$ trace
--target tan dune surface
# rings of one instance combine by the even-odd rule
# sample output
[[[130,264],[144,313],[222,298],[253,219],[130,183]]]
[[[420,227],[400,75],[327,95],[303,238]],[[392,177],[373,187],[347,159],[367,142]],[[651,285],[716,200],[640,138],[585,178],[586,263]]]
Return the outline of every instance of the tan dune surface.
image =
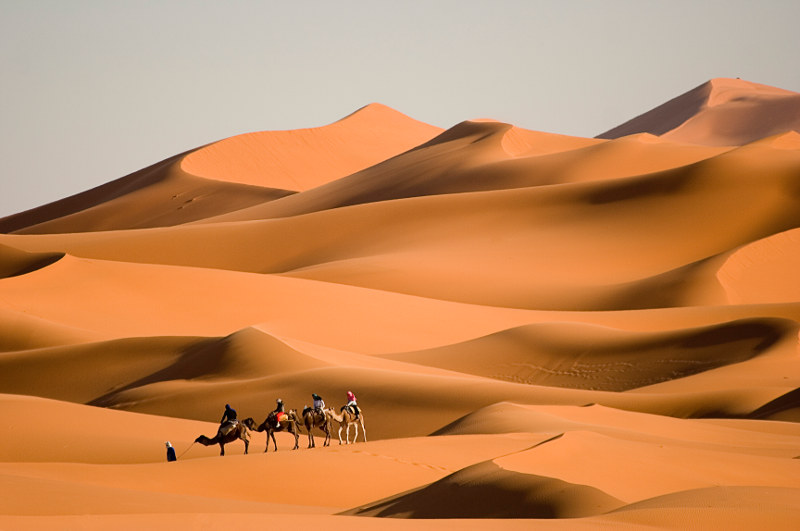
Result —
[[[325,127],[243,134],[183,153],[83,193],[0,220],[0,509],[0,529],[200,529],[255,526],[350,529],[795,529],[800,527],[800,185],[800,94],[737,79],[714,79],[592,140],[530,130],[491,120],[467,120],[442,130],[375,103]],[[292,433],[276,432],[277,451],[267,449],[267,433],[250,430],[221,447],[197,437],[215,438],[225,404],[260,425],[280,400],[300,413],[319,393],[335,416],[345,404],[347,390],[357,394],[362,419],[356,444],[335,419],[325,431],[300,428],[297,451]],[[166,462],[166,441],[177,451],[177,463]]]
[[[800,131],[800,94],[778,88],[739,79],[715,78],[629,121],[598,136],[598,138],[615,138],[641,132],[648,132],[671,140],[711,146],[729,146],[745,144],[772,135],[789,131]]]
[[[14,232],[34,234],[83,232],[177,225],[236,210],[278,198],[293,193],[286,190],[215,181],[190,175],[179,168],[180,156],[176,156],[122,178],[68,198],[21,213],[0,219],[0,232]]]
[[[381,104],[373,103],[334,123],[323,127],[285,131],[270,131],[240,135],[208,145],[189,154],[181,162],[181,168],[188,173],[209,179],[294,190],[307,190],[370,166],[421,144],[441,132],[439,128],[413,119]]]

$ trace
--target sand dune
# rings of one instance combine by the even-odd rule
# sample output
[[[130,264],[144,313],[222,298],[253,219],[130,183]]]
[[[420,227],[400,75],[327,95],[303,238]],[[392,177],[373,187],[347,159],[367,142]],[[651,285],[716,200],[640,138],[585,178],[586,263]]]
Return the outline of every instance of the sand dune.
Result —
[[[101,336],[91,331],[73,327],[33,316],[24,311],[17,311],[5,308],[0,308],[0,352],[9,351],[25,350],[58,345],[80,343],[94,340]]]
[[[800,293],[795,275],[800,263],[800,141],[797,93],[736,79],[714,79],[594,139],[529,130],[491,120],[467,120],[442,130],[375,103],[325,127],[244,134],[197,148],[70,198],[0,219],[0,410],[7,430],[0,442],[0,529],[165,529],[263,525],[368,529],[452,529],[567,529],[693,527],[796,529],[800,524]],[[350,389],[358,395],[366,429],[356,444],[340,446],[335,422],[329,448],[318,429],[313,450],[303,429],[296,452],[292,434],[277,432],[278,452],[264,453],[266,433],[249,432],[249,455],[240,439],[221,448],[193,443],[199,434],[214,436],[225,403],[260,424],[281,397],[288,408],[302,409],[316,392],[338,410]],[[166,463],[164,441],[173,442],[179,462]]]
[[[294,215],[277,219],[215,223],[148,230],[0,238],[0,242],[34,253],[57,249],[80,257],[271,273],[476,304],[546,310],[617,310],[727,303],[727,295],[717,279],[715,260],[746,244],[800,225],[798,196],[793,191],[793,177],[800,167],[800,152],[755,143],[682,167],[627,178],[575,183],[571,186],[539,186],[468,193],[427,195],[396,201],[381,200],[343,208],[329,208],[306,215]],[[227,252],[233,247],[248,248],[248,253]],[[276,205],[304,194],[271,202]],[[586,259],[593,264],[588,270],[583,266]]]
[[[375,164],[412,148],[428,140],[440,132],[439,128],[413,119],[381,104],[373,103],[330,125],[316,128],[285,131],[269,131],[242,135],[222,140],[192,152],[181,161],[181,168],[190,174],[216,180],[299,191],[313,188]]]
[[[329,126],[305,130],[253,133],[223,140],[165,160],[147,168],[89,191],[30,211],[0,219],[0,232],[17,232],[35,234],[127,229],[176,225],[218,215],[276,199],[341,177],[407,150],[435,135],[440,129],[412,119],[382,105],[372,104]]]
[[[800,300],[800,283],[780,283],[775,281],[784,278],[790,278],[800,265],[800,229],[788,230],[751,243],[739,249],[729,257],[718,272],[718,277],[732,303],[736,304],[774,302],[790,302]]]
[[[6,278],[26,274],[47,266],[64,257],[62,253],[30,253],[11,247],[3,245],[0,250],[0,278]]]
[[[458,124],[422,146],[382,163],[320,187],[281,201],[252,207],[210,218],[205,222],[237,221],[290,216],[356,204],[420,196],[522,188],[581,181],[609,179],[643,174],[684,165],[720,154],[728,149],[668,143],[651,136],[634,136],[607,143],[524,130],[501,122],[481,121]]]
[[[15,215],[0,219],[0,231],[35,234],[81,232],[88,232],[100,230],[115,230],[176,225],[232,211],[278,198],[291,193],[285,190],[213,181],[188,175],[179,168],[180,157],[173,157],[140,171],[81,194]]]
[[[347,514],[382,517],[423,518],[534,518],[538,519],[557,518],[574,518],[604,513],[622,506],[622,502],[594,488],[583,485],[572,484],[559,480],[507,471],[490,462],[484,462],[467,468],[412,493],[377,503]]]
[[[742,363],[755,357],[776,351],[784,345],[794,346],[799,328],[794,321],[742,320],[694,329],[654,333],[630,332],[577,324],[537,324],[507,330],[463,343],[418,352],[385,355],[392,359],[445,368],[471,374],[484,375],[501,380],[536,385],[616,391],[625,391],[702,373],[732,364]],[[490,351],[492,356],[480,356]]]
[[[598,138],[615,138],[641,132],[648,132],[674,141],[713,146],[727,146],[740,145],[772,135],[800,129],[800,97],[797,93],[739,79],[717,78],[704,83],[664,104],[598,136]]]

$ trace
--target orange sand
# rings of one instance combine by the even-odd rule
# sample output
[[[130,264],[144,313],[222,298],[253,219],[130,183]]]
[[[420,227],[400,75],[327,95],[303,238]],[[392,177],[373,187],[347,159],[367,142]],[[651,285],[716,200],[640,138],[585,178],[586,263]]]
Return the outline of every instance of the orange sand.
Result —
[[[800,285],[800,94],[740,80],[714,79],[594,139],[531,131],[491,120],[468,120],[443,131],[375,103],[322,128],[244,134],[187,152],[75,196],[0,220],[0,411],[7,436],[0,440],[0,529],[201,529],[235,525],[370,529],[548,529],[663,528],[794,529],[800,526]],[[329,448],[316,430],[314,450],[304,429],[297,452],[288,433],[277,433],[278,451],[265,454],[265,433],[251,432],[248,456],[240,440],[220,449],[192,443],[199,434],[213,435],[226,402],[260,424],[279,398],[299,410],[318,392],[333,407],[344,405],[346,390],[354,390],[364,411],[368,442],[339,446],[337,424]],[[180,454],[177,464],[164,459],[167,439]]]

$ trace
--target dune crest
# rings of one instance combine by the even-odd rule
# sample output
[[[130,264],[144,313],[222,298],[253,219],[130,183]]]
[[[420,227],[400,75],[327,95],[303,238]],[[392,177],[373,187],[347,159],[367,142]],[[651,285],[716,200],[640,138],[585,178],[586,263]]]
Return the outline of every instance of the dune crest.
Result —
[[[31,253],[5,245],[0,244],[0,279],[12,277],[29,273],[54,263],[65,256],[63,253]]]
[[[739,79],[717,78],[702,84],[686,93],[599,135],[598,138],[614,138],[640,132],[649,132],[675,141],[714,146],[730,146],[741,145],[773,135],[800,129],[800,94],[790,91]]]
[[[800,228],[776,234],[743,247],[732,254],[718,271],[717,276],[732,304],[776,302],[794,302],[800,299],[800,283],[787,283],[782,280],[793,276],[800,266]]]
[[[415,120],[381,104],[373,103],[330,125],[315,128],[242,134],[210,144],[186,155],[181,162],[181,168],[188,173],[210,179],[297,191],[310,189],[355,172],[410,149],[436,135],[441,129]]]

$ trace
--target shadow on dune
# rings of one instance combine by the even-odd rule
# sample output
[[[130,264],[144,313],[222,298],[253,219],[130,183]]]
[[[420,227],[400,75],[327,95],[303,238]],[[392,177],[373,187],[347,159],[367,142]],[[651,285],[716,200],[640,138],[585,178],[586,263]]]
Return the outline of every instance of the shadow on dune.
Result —
[[[625,391],[689,376],[748,360],[766,353],[783,339],[797,332],[796,322],[779,319],[743,319],[704,327],[664,332],[628,332],[581,325],[545,324],[529,325],[507,330],[462,343],[421,351],[383,355],[384,358],[429,366],[523,384],[578,389],[610,391]]]
[[[800,422],[800,388],[797,388],[769,402],[751,413],[747,418],[766,420],[777,420],[793,422]]]
[[[427,486],[340,513],[344,515],[421,519],[468,518],[538,518],[542,519],[573,518],[602,514],[623,506],[624,502],[593,487],[569,483],[557,479],[507,471],[489,460],[461,470]]]
[[[229,341],[228,338],[213,338],[200,341],[186,346],[175,361],[162,369],[115,389],[89,402],[88,405],[103,407],[114,407],[118,401],[118,397],[127,391],[158,382],[180,379],[193,379],[213,374],[219,367]]]
[[[53,264],[66,256],[65,253],[56,252],[50,253],[31,253],[5,245],[0,244],[0,279],[24,275],[46,267]]]
[[[89,405],[108,407],[114,407],[120,402],[126,402],[126,392],[152,384],[168,381],[199,380],[209,382],[222,379],[249,379],[274,375],[289,371],[301,371],[305,369],[316,368],[324,363],[293,349],[274,337],[253,328],[247,328],[221,338],[192,339],[177,353],[172,362],[160,369],[92,400]]]
[[[0,233],[35,234],[47,234],[103,231],[174,226],[264,203],[293,194],[293,191],[209,180],[189,174],[180,168],[180,161],[187,153],[183,153],[92,189],[39,207],[0,219]]]

